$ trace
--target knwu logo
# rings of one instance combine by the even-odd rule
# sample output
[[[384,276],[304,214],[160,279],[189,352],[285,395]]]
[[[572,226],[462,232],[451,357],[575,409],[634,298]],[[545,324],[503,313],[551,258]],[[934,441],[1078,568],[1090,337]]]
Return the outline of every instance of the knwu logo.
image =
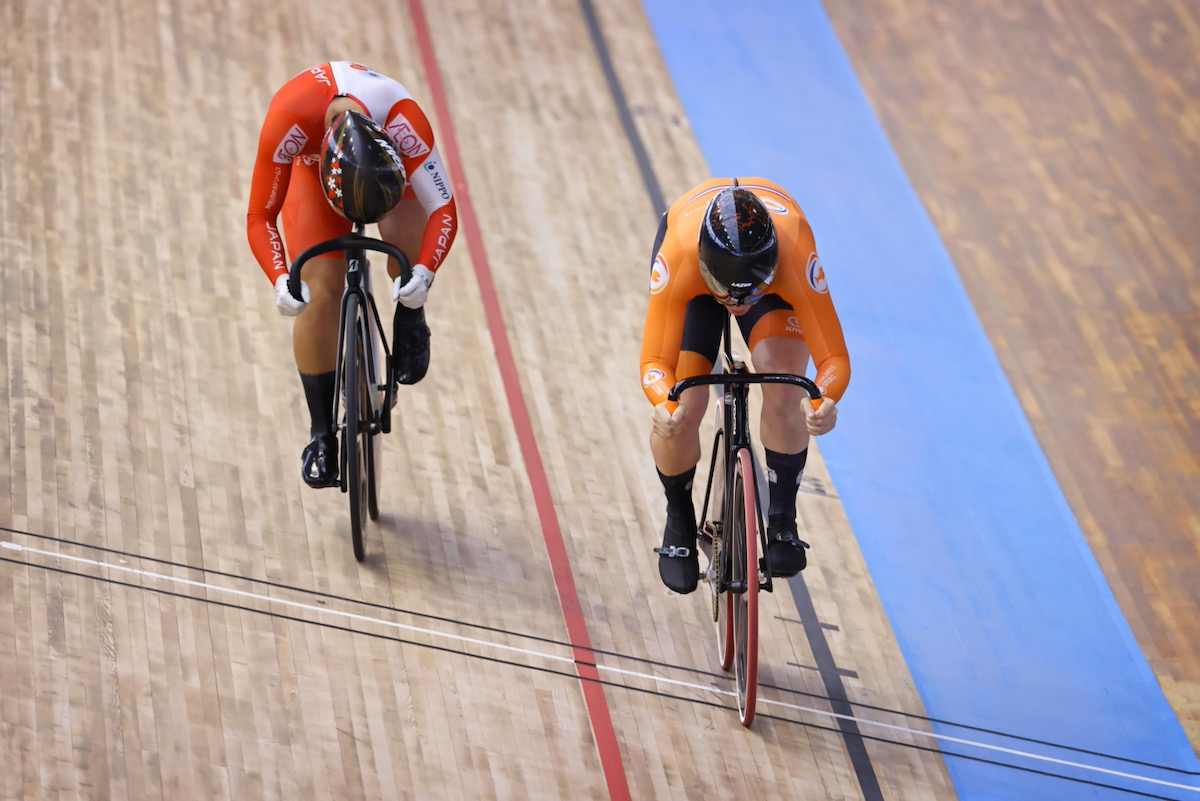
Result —
[[[300,154],[309,138],[298,125],[293,125],[281,141],[275,152],[273,162],[283,164],[290,164],[293,159]]]

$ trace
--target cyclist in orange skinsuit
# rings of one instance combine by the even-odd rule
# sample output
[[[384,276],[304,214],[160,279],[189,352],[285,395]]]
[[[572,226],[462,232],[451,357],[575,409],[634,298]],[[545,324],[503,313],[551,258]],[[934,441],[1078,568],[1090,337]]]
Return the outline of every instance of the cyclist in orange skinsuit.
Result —
[[[264,272],[275,285],[280,314],[297,317],[293,331],[294,352],[312,417],[312,440],[303,452],[303,477],[312,487],[337,484],[337,444],[332,416],[340,306],[347,263],[339,252],[311,260],[303,269],[304,301],[296,301],[287,290],[288,249],[295,255],[314,244],[349,233],[352,223],[333,209],[322,184],[319,166],[323,138],[333,123],[348,112],[357,112],[365,123],[384,132],[402,163],[406,187],[400,203],[377,223],[381,238],[399,247],[413,262],[412,279],[401,285],[398,263],[389,257],[388,273],[393,278],[395,381],[414,384],[424,376],[429,362],[429,332],[422,309],[434,276],[449,251],[457,230],[457,205],[427,118],[402,85],[364,66],[349,62],[328,62],[295,75],[273,96],[260,136],[247,213],[247,231],[251,249]],[[282,215],[282,231],[275,225]]]
[[[641,379],[644,392],[654,406],[650,445],[667,500],[667,522],[659,555],[660,575],[667,586],[680,593],[692,592],[698,584],[697,532],[691,487],[701,453],[699,427],[705,412],[707,387],[689,389],[677,405],[666,401],[670,388],[681,379],[710,372],[718,353],[726,313],[734,315],[750,350],[755,371],[804,374],[811,356],[817,370],[815,381],[825,396],[814,404],[798,386],[762,385],[763,402],[759,438],[765,449],[769,480],[768,545],[773,576],[790,577],[806,567],[805,546],[797,537],[796,495],[806,461],[809,436],[827,433],[836,423],[837,406],[850,378],[849,356],[808,222],[796,201],[777,185],[762,178],[710,179],[679,197],[663,217],[655,246],[641,356]]]

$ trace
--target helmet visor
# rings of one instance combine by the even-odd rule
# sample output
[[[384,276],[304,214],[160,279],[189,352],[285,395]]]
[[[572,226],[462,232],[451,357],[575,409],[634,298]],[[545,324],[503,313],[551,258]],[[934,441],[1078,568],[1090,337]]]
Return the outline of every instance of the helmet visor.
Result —
[[[774,277],[773,271],[760,283],[730,288],[725,286],[715,278],[703,259],[698,261],[700,273],[709,291],[716,300],[723,305],[730,306],[750,305],[758,301],[768,292]]]

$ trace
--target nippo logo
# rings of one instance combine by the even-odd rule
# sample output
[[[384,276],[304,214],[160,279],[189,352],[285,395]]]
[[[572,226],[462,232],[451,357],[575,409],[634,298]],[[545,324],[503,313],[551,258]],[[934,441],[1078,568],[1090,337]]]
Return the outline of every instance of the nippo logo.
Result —
[[[665,258],[661,253],[656,256],[654,264],[653,263],[650,279],[650,294],[658,294],[666,287],[669,281],[669,268]]]
[[[819,258],[816,253],[812,253],[809,258],[807,265],[806,272],[807,281],[812,289],[819,293],[828,294],[828,287],[823,268]]]
[[[274,163],[290,164],[293,159],[300,154],[308,140],[307,134],[297,125],[293,125],[281,141],[276,150],[273,159]]]

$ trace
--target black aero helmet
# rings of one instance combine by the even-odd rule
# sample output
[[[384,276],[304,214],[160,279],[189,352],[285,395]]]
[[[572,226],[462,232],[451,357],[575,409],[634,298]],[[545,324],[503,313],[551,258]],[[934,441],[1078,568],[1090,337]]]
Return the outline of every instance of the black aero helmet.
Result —
[[[336,116],[323,141],[320,168],[322,181],[328,201],[339,214],[356,223],[373,223],[384,217],[399,203],[406,185],[406,173],[393,143],[381,127],[371,119],[355,111],[346,111]]]
[[[774,224],[770,214],[763,202],[751,191],[737,187],[736,180],[734,186],[723,189],[709,202],[700,230],[699,243],[700,271],[709,289],[720,302],[732,305],[755,301],[766,291],[774,277],[778,260],[778,246]]]

